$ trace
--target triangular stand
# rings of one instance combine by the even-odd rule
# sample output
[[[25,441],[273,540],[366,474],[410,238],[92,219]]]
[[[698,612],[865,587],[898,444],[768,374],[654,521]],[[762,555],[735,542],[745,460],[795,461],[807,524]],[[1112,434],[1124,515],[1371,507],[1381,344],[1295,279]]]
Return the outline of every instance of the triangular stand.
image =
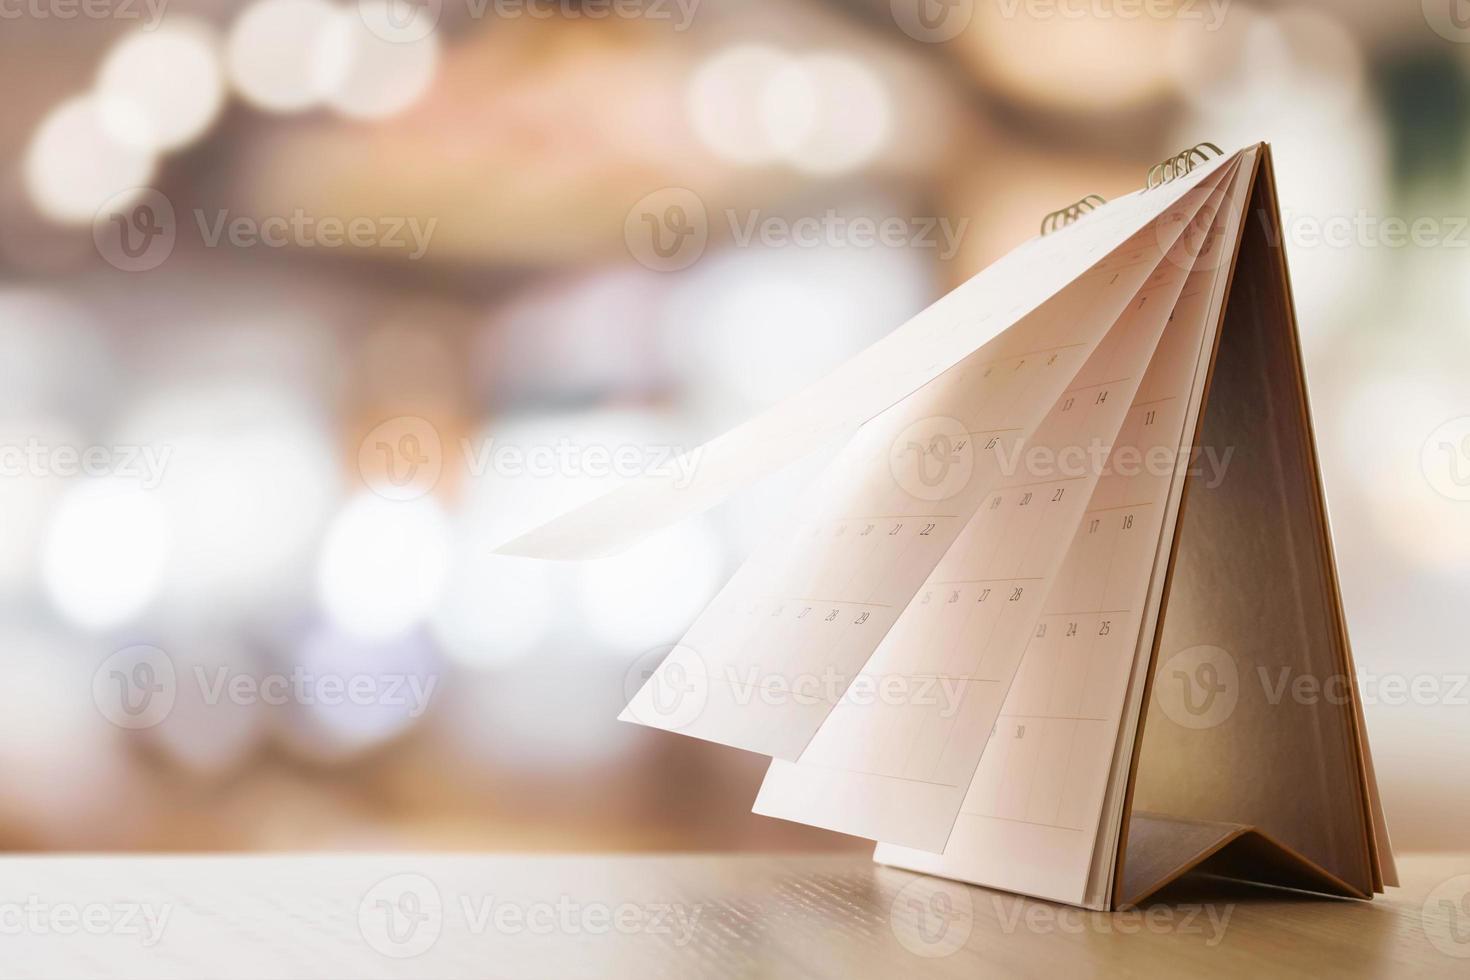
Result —
[[[1191,473],[1186,482],[1151,660],[1145,712],[1135,744],[1112,896],[1113,906],[1134,904],[1190,870],[1347,896],[1368,897],[1393,879],[1347,639],[1313,440],[1269,154],[1264,152],[1253,182],[1224,317],[1216,339],[1195,446],[1211,448],[1225,472]]]
[[[1131,816],[1129,832],[1129,859],[1119,886],[1120,906],[1135,905],[1187,873],[1206,874],[1319,893],[1363,898],[1368,896],[1320,868],[1311,861],[1257,829],[1241,824],[1192,821],[1136,812]]]

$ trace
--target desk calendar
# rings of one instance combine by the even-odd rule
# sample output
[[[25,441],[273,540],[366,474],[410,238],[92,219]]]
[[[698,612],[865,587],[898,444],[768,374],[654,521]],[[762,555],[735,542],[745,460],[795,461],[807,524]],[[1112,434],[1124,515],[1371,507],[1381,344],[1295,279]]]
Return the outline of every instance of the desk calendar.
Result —
[[[507,545],[505,552],[545,558],[590,557],[614,551],[840,436],[847,441],[783,525],[759,546],[628,704],[622,719],[772,756],[755,812],[876,840],[877,861],[1094,909],[1133,904],[1190,870],[1366,898],[1396,881],[1353,674],[1307,403],[1268,145],[1228,154],[1202,143],[1152,168],[1145,189],[1109,203],[1094,195],[1045,218],[1043,231],[807,390],[704,446],[692,485],[654,477],[633,482]],[[1267,681],[1283,672],[1339,682],[1337,699],[1292,699]]]

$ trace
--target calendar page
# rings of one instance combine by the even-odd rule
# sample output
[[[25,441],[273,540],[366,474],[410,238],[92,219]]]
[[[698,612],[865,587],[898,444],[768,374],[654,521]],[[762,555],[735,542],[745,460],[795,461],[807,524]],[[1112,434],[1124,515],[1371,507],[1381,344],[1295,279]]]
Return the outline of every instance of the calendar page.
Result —
[[[791,525],[777,530],[748,560],[626,708],[622,718],[790,760],[797,759],[983,503],[1000,488],[1020,482],[1006,471],[1045,432],[1044,445],[1070,443],[1069,435],[1111,439],[1184,280],[1188,259],[1171,251],[1232,171],[1224,168],[995,340],[863,426],[811,488]],[[992,513],[981,524],[996,544],[972,543],[965,550],[1025,547],[1027,535],[1051,534],[1046,553],[1061,551],[1071,529],[1065,519],[1086,499],[1085,486],[1065,500],[1066,486],[1030,487],[1035,505]],[[1018,581],[1009,623],[1020,624],[1045,590]],[[1026,577],[1042,579],[1053,563],[1045,559],[1021,564]],[[974,578],[973,560],[951,573]],[[697,698],[671,697],[693,683]],[[1003,552],[994,556],[997,568],[1013,557]],[[700,705],[691,718],[683,701]]]
[[[1220,158],[1171,183],[1114,200],[1106,210],[1060,232],[1030,240],[985,269],[810,387],[694,451],[693,479],[652,476],[637,478],[499,548],[501,553],[551,559],[591,558],[619,552],[661,527],[709,508],[741,487],[827,445],[939,377],[1042,305],[1202,184],[1212,183],[1228,160]]]
[[[756,812],[931,851],[942,851],[1005,701],[1000,728],[1045,754],[1038,767],[1062,768],[1025,784],[1036,790],[1033,811],[1051,816],[1077,809],[1065,768],[1078,744],[1099,745],[1111,756],[1111,736],[1093,724],[1115,683],[1126,683],[1137,629],[1122,601],[1148,581],[1159,530],[1145,519],[1148,502],[1120,492],[1105,467],[1114,449],[1136,450],[1139,428],[1163,434],[1172,449],[1183,421],[1176,407],[1193,374],[1163,379],[1159,363],[1197,354],[1207,311],[1192,298],[1208,275],[1190,272],[1211,231],[1218,238],[1217,212],[1233,167],[1151,275],[1049,413],[1025,452],[1030,465],[1015,465],[979,509],[797,762],[774,761],[756,803]],[[1020,701],[1006,695],[1024,655],[1028,683],[1046,688]],[[1015,768],[1018,782],[1029,771],[1024,762]]]

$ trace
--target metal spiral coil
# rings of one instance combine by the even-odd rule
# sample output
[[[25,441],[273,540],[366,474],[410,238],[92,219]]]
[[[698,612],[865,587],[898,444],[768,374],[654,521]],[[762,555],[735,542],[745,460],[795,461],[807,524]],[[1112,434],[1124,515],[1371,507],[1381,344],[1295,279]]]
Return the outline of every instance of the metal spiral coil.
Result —
[[[1224,155],[1223,151],[1214,143],[1206,141],[1185,149],[1150,167],[1146,176],[1146,189],[1152,189],[1186,174],[1193,170],[1198,164],[1208,161],[1211,153],[1217,157]]]
[[[1040,234],[1044,235],[1073,223],[1083,215],[1107,203],[1106,199],[1096,194],[1089,194],[1080,200],[1064,208],[1048,213],[1041,221]]]

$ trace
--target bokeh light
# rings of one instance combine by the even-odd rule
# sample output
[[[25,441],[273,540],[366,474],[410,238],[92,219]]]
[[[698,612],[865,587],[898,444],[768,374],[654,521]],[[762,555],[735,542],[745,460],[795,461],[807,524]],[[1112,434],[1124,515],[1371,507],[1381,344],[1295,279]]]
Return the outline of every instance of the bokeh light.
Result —
[[[731,162],[750,165],[767,163],[777,159],[779,148],[772,137],[765,94],[767,88],[791,63],[791,56],[776,48],[759,44],[743,44],[718,52],[697,68],[690,82],[686,103],[690,121],[696,135],[710,151]]]
[[[826,52],[800,56],[785,62],[767,82],[762,93],[762,118],[769,141],[783,158],[802,171],[819,174],[838,174],[860,168],[878,156],[889,139],[893,123],[893,106],[882,79],[859,59],[843,54]]]
[[[717,408],[719,399],[743,412],[770,404],[812,382],[921,309],[930,284],[920,255],[906,248],[820,247],[808,248],[749,248],[712,255],[683,277],[672,292],[662,318],[669,359],[694,376],[691,393],[695,400]],[[894,207],[890,202],[842,208],[842,214],[857,215]]]
[[[374,119],[396,115],[423,98],[435,77],[439,58],[439,35],[424,25],[432,16],[428,7],[406,5],[399,0],[363,0],[341,11],[325,30],[318,56],[328,105],[344,115],[355,118]]]
[[[58,419],[32,416],[0,420],[0,447],[4,447],[4,455],[0,459],[0,512],[6,516],[0,523],[0,595],[23,596],[32,591],[36,578],[42,531],[63,488],[64,479],[42,466],[34,467],[27,450],[32,446],[76,446],[81,442],[78,433]]]
[[[114,475],[82,479],[67,488],[52,514],[42,546],[42,578],[51,601],[70,621],[84,628],[98,630],[124,623],[142,611],[158,594],[172,538],[160,499],[134,478]]]
[[[119,428],[119,442],[136,448],[157,484],[153,489],[166,510],[174,536],[163,587],[170,602],[184,609],[206,603],[216,610],[240,609],[269,597],[288,595],[307,586],[311,551],[335,501],[341,478],[331,459],[332,444],[322,425],[294,394],[261,384],[235,383],[166,388],[149,396]]]
[[[224,102],[225,90],[217,39],[211,29],[201,22],[173,20],[151,30],[128,34],[109,52],[98,71],[96,92],[103,124],[109,136],[130,147],[153,152],[176,149],[198,139],[215,120]]]
[[[155,159],[152,153],[117,139],[108,126],[101,100],[92,94],[67,100],[53,109],[39,125],[27,149],[24,164],[25,181],[32,203],[44,215],[61,223],[90,223],[100,208],[118,195],[136,188],[139,194],[154,172]]]
[[[324,44],[340,18],[340,9],[326,0],[258,0],[243,9],[231,27],[227,43],[227,71],[232,84],[245,100],[263,110],[278,112],[300,111],[318,105],[325,99],[329,87],[322,61]]]
[[[410,631],[370,641],[321,624],[307,634],[282,667],[303,690],[277,716],[276,735],[298,756],[320,763],[339,762],[381,746],[415,727],[434,710],[443,693],[443,669],[421,631]]]
[[[548,563],[497,555],[493,549],[511,534],[505,511],[486,494],[475,494],[455,520],[449,582],[432,613],[430,628],[448,656],[474,669],[504,667],[529,655],[549,634],[555,609],[553,567]]]
[[[317,589],[321,604],[333,624],[345,634],[358,639],[391,639],[425,619],[445,584],[450,552],[448,519],[439,505],[431,496],[409,501],[390,500],[362,491],[347,502],[328,528],[317,569]]]
[[[826,51],[797,55],[763,44],[740,44],[718,52],[698,67],[687,90],[686,107],[693,131],[709,150],[733,164],[756,165],[781,161],[813,174],[837,174],[860,168],[879,154],[890,137],[893,121],[891,98],[881,77],[860,59],[844,53]]]

